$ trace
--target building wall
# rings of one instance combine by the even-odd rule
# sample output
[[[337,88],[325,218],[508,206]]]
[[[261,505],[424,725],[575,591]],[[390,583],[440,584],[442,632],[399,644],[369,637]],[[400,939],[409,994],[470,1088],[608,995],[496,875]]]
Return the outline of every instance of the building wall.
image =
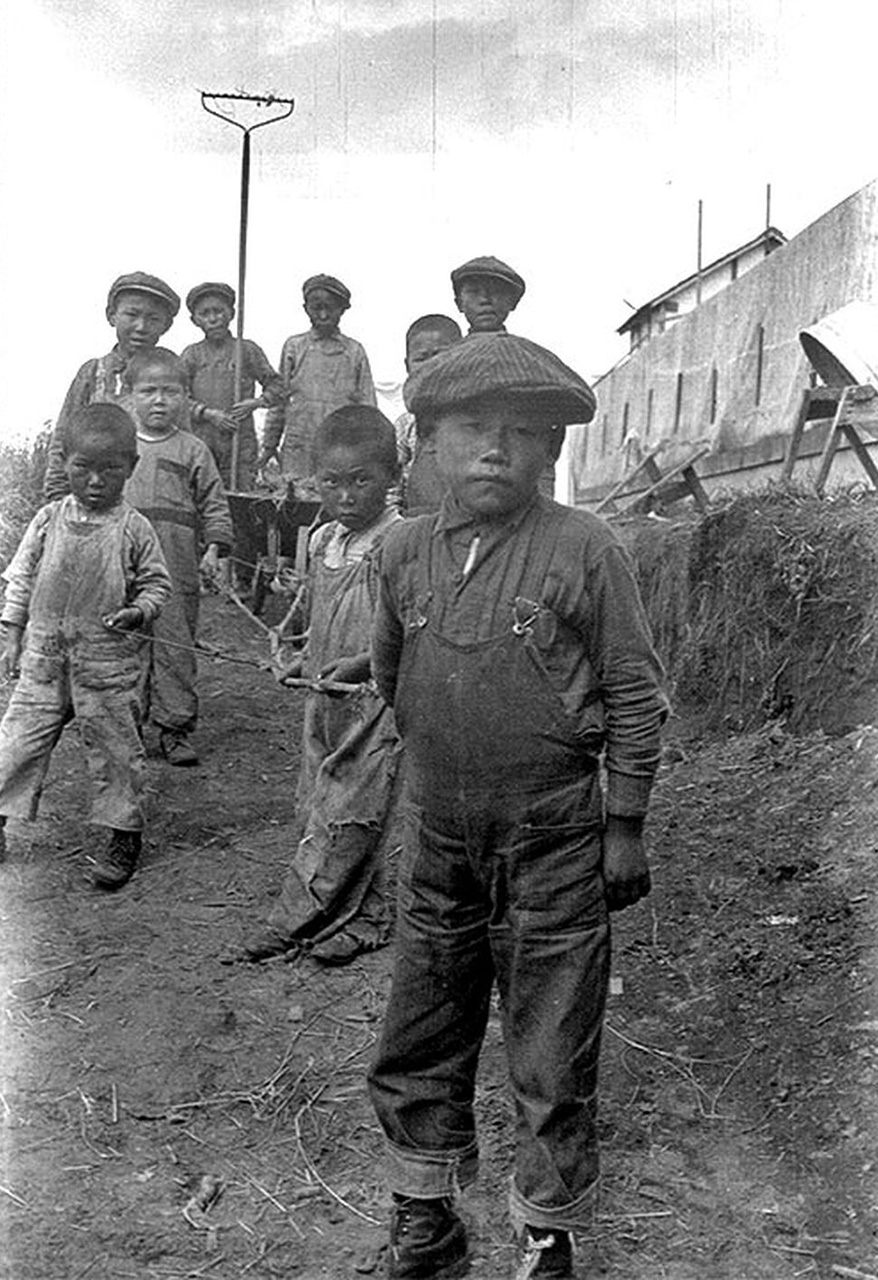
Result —
[[[798,339],[799,331],[854,299],[878,303],[878,180],[841,203],[699,307],[633,351],[595,385],[599,407],[591,425],[570,429],[571,496],[576,504],[594,503],[648,450],[661,442],[665,462],[670,465],[699,443],[710,443],[710,455],[699,464],[699,473],[719,477],[762,466],[776,468],[812,373]]]

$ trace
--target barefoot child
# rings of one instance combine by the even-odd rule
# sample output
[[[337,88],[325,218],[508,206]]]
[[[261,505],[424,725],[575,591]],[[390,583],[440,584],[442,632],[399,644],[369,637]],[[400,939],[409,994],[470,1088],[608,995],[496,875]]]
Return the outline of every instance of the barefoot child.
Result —
[[[190,740],[198,715],[195,648],[200,592],[199,571],[215,576],[220,551],[229,550],[233,539],[231,520],[222,482],[207,444],[179,426],[186,412],[186,373],[177,354],[158,347],[135,354],[127,365],[126,376],[137,426],[140,461],[126,488],[126,499],[150,520],[158,534],[174,586],[173,596],[154,629],[144,707],[160,730],[160,748],[166,760],[173,766],[191,766],[199,762]]]
[[[139,271],[120,275],[109,288],[106,305],[106,317],[115,332],[116,341],[112,350],[103,356],[85,361],[74,378],[57,419],[50,445],[43,490],[47,499],[62,497],[68,492],[61,442],[68,423],[78,410],[92,403],[125,403],[127,392],[124,375],[128,361],[134,353],[155,346],[159,339],[171,326],[180,306],[180,298],[173,289],[158,277]]]
[[[293,481],[301,494],[313,492],[312,448],[317,427],[329,413],[346,405],[361,404],[375,406],[376,399],[368,357],[361,343],[339,331],[339,321],[351,304],[350,290],[335,277],[319,273],[303,283],[304,309],[312,326],[307,332],[289,337],[283,345],[280,362],[280,374],[284,383],[286,399],[282,407],[270,409],[266,418],[260,468],[277,455],[283,476]]]
[[[369,1087],[386,1137],[393,1205],[389,1275],[397,1279],[461,1274],[467,1263],[468,1239],[452,1199],[477,1173],[477,1144],[473,1106],[477,1063],[496,981],[515,1113],[515,1167],[509,1206],[520,1252],[515,1277],[572,1277],[571,1233],[591,1225],[597,1182],[596,1098],[598,1055],[609,968],[609,911],[625,907],[649,892],[649,875],[641,831],[659,751],[659,729],[666,710],[661,673],[626,554],[606,525],[590,514],[560,506],[538,494],[540,471],[558,455],[566,423],[590,421],[596,404],[591,389],[553,354],[522,338],[494,332],[468,338],[423,365],[408,382],[406,400],[420,422],[434,423],[438,465],[449,491],[438,514],[415,518],[390,531],[383,550],[372,656],[377,685],[394,709],[405,752],[414,815],[399,869],[396,967]],[[603,753],[608,779],[605,805],[597,777]]]
[[[93,880],[101,888],[115,888],[129,880],[139,857],[144,819],[144,750],[140,735],[140,686],[148,648],[140,637],[127,634],[152,624],[171,593],[171,584],[156,534],[147,520],[123,500],[123,488],[137,461],[135,426],[128,414],[116,405],[96,404],[72,412],[59,443],[70,494],[39,509],[3,576],[7,584],[1,620],[6,635],[5,666],[7,677],[21,674],[0,727],[0,849],[7,817],[35,818],[53,750],[67,721],[75,717],[93,786],[91,821],[110,832],[109,839],[94,859]]]
[[[392,424],[372,406],[347,406],[329,415],[317,429],[314,460],[323,508],[331,520],[313,533],[310,548],[310,628],[306,651],[289,676],[358,685],[356,691],[342,694],[312,690],[306,694],[302,761],[298,792],[303,834],[279,897],[268,917],[268,928],[253,936],[245,950],[253,960],[300,946],[321,962],[340,963],[382,944],[388,933],[387,913],[380,892],[379,848],[391,807],[400,750],[391,712],[371,684],[369,647],[376,591],[376,554],[388,530],[402,519],[387,503],[387,492],[399,473]]]

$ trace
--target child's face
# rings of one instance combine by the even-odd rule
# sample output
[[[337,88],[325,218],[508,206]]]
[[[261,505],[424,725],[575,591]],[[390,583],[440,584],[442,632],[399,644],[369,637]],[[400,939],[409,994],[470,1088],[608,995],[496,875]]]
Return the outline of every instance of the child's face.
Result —
[[[456,340],[449,332],[439,329],[433,330],[428,329],[419,331],[412,336],[408,342],[405,365],[409,374],[418,366],[442,351],[453,345]]]
[[[179,423],[185,400],[185,388],[172,371],[158,363],[145,366],[140,372],[131,390],[134,412],[139,426],[146,435],[163,436]]]
[[[116,333],[117,342],[124,355],[129,356],[135,351],[155,346],[159,339],[171,325],[171,317],[167,308],[152,295],[131,290],[122,292],[116,297],[115,308],[110,319]]]
[[[545,466],[556,458],[561,443],[560,435],[509,400],[492,395],[463,408],[442,412],[437,416],[435,437],[437,465],[448,486],[461,505],[474,514],[490,519],[507,514],[526,504],[536,492],[539,478]]]
[[[232,319],[233,312],[227,301],[219,295],[211,294],[205,294],[199,298],[193,311],[192,318],[195,325],[201,329],[208,340],[221,338],[227,333]]]
[[[105,437],[85,435],[65,458],[65,470],[71,492],[83,507],[94,512],[106,511],[116,505],[121,497],[125,484],[135,465],[136,456],[121,448],[108,444]]]
[[[516,305],[516,293],[512,286],[497,278],[488,276],[467,277],[459,287],[457,298],[458,308],[465,316],[473,332],[487,332],[499,330],[505,323],[507,317]]]
[[[344,301],[335,294],[321,288],[316,288],[309,292],[304,303],[304,309],[314,329],[321,335],[330,334],[337,329],[340,319],[346,308]]]
[[[336,445],[326,450],[319,461],[316,476],[324,509],[330,519],[337,520],[350,530],[357,531],[365,529],[375,522],[385,509],[387,490],[393,482],[393,477],[381,461],[375,458],[371,451],[355,446]]]

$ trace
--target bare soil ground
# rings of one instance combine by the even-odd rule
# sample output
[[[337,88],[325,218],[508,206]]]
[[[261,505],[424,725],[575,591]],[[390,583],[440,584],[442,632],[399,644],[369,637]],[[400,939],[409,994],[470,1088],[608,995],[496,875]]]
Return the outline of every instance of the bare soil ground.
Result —
[[[14,1280],[380,1276],[388,1206],[381,1179],[379,1135],[363,1086],[388,984],[392,947],[337,970],[310,962],[222,963],[277,888],[294,839],[300,702],[256,669],[206,661],[202,668],[202,767],[184,772],[151,760],[152,823],[142,869],[115,895],[98,894],[88,883],[89,832],[82,822],[85,778],[74,732],[64,735],[38,823],[10,825],[10,857],[0,871],[1,1094],[0,1276]],[[878,1008],[875,1001],[878,732],[868,727],[842,738],[791,738],[778,727],[721,743],[670,741],[650,823],[656,883],[651,899],[617,918],[614,971],[603,1063],[604,1188],[599,1217],[578,1255],[577,1275],[619,1280],[828,1280],[878,1275]],[[492,1022],[483,1059],[479,1100],[484,1172],[461,1206],[472,1230],[475,1279],[507,1276],[511,1256],[504,1198],[510,1167],[510,1117],[498,1023]],[[243,656],[263,657],[260,635],[221,601],[208,600],[204,637]]]

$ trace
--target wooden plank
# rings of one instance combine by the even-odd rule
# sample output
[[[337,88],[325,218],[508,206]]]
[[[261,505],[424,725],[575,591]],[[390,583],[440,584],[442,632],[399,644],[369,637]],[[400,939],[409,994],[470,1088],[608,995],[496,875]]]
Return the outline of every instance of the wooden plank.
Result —
[[[842,422],[839,431],[845,435],[852,447],[857,457],[870,479],[874,488],[878,489],[878,470],[867,448],[857,433],[856,429],[851,423]]]
[[[636,500],[631,506],[631,510],[648,510],[654,498],[678,477],[683,477],[687,470],[694,476],[694,464],[709,451],[710,445],[703,445],[696,450],[667,472],[662,475],[645,493],[638,495]],[[689,479],[684,476],[684,482],[688,492],[695,496]],[[700,497],[706,506],[707,499],[703,489],[699,483]]]
[[[785,484],[790,482],[793,470],[798,454],[811,406],[812,392],[811,388],[806,388],[803,393],[798,413],[790,437],[780,475],[780,483]]]
[[[842,416],[848,389],[846,388],[840,399],[823,449],[814,483],[814,490],[819,497],[823,495],[827,478],[840,441],[840,433],[838,429]]]
[[[596,514],[615,507],[615,501],[640,473],[645,470],[650,479],[654,479],[654,472],[658,472],[658,467],[654,460],[662,445],[656,445],[634,468],[623,476],[598,503],[594,509]]]

